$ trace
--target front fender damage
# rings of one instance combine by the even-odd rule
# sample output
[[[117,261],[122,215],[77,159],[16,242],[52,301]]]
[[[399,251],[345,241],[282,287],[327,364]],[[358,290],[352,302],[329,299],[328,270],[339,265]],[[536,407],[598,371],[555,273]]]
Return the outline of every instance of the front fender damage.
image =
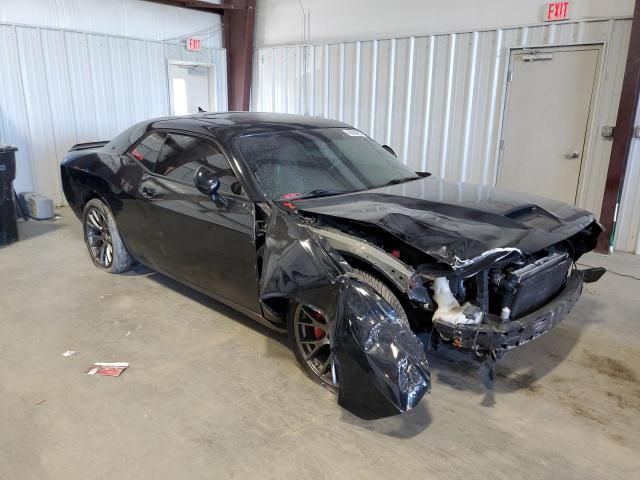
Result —
[[[375,419],[403,413],[414,407],[430,389],[430,373],[423,345],[410,329],[403,325],[392,308],[377,293],[354,277],[351,268],[338,253],[331,249],[327,242],[314,233],[300,216],[277,205],[272,209],[266,231],[260,286],[260,298],[265,308],[270,308],[274,299],[286,299],[314,309],[324,316],[329,326],[329,337],[338,383],[338,403],[353,414],[366,419]]]

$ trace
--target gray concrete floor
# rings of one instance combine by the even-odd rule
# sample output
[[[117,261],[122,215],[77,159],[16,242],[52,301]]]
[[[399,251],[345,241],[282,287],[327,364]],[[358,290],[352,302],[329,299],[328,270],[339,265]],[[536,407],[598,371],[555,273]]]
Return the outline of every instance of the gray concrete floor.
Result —
[[[22,241],[0,250],[0,479],[96,479],[315,478],[606,479],[636,478],[640,469],[640,280],[640,256],[621,254],[608,257],[590,254],[582,262],[607,266],[620,274],[608,273],[599,284],[588,285],[579,305],[557,329],[514,352],[502,361],[493,389],[483,386],[476,366],[452,355],[430,356],[434,379],[432,393],[407,415],[371,422],[363,421],[342,410],[332,395],[306,379],[298,369],[284,338],[271,333],[241,315],[158,274],[144,270],[121,276],[107,275],[92,266],[82,240],[80,223],[64,208],[60,222],[31,222],[19,225]],[[129,361],[131,367],[119,378],[88,376],[83,373],[94,361]],[[80,351],[70,358],[60,355],[68,349]]]

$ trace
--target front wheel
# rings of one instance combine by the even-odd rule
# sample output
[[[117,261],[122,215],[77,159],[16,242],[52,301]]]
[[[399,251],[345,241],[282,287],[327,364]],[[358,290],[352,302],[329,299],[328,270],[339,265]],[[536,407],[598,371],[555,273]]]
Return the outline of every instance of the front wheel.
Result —
[[[330,330],[326,320],[321,313],[309,307],[293,303],[289,307],[287,323],[289,338],[296,358],[305,374],[317,383],[333,392],[337,392],[337,381],[333,355],[331,351],[330,340]]]
[[[121,273],[130,269],[133,263],[133,259],[126,249],[119,233],[112,212],[104,202],[98,199],[91,199],[85,206],[83,214],[83,226],[85,242],[94,263],[100,269],[110,273]]]
[[[338,380],[330,342],[330,330],[326,320],[322,314],[312,308],[291,302],[288,313],[287,323],[289,338],[296,358],[305,374],[317,383],[332,391],[337,393],[339,378]],[[357,279],[368,285],[386,301],[396,312],[401,323],[410,328],[407,313],[397,295],[378,277],[365,271],[356,269],[354,272]]]
[[[397,314],[399,319],[406,327],[410,328],[408,316],[400,298],[377,276],[366,271],[358,269],[354,269],[354,273],[357,279],[369,286],[388,303]]]

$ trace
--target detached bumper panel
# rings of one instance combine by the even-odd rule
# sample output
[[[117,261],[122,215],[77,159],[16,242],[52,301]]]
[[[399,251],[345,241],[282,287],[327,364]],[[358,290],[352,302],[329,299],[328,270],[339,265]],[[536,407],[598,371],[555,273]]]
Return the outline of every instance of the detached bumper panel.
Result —
[[[455,346],[463,350],[469,350],[481,354],[488,354],[492,351],[498,355],[524,344],[544,334],[559,324],[562,319],[568,315],[581,295],[584,281],[582,272],[577,270],[571,273],[563,290],[552,300],[538,310],[516,320],[505,322],[497,320],[490,320],[488,324],[472,325],[461,325],[455,326],[440,322],[435,322],[435,327],[442,337],[452,341]]]

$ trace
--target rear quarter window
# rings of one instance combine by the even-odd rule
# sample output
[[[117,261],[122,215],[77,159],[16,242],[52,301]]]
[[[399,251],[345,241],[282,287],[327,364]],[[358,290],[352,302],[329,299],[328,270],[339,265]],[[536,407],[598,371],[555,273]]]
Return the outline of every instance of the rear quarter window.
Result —
[[[106,144],[104,148],[108,153],[121,154],[128,150],[130,146],[143,136],[149,124],[148,120],[133,125],[119,134]]]
[[[166,135],[164,133],[154,132],[143,138],[143,140],[130,150],[129,153],[133,158],[142,164],[151,171],[153,171],[158,160],[159,154],[163,146]]]

